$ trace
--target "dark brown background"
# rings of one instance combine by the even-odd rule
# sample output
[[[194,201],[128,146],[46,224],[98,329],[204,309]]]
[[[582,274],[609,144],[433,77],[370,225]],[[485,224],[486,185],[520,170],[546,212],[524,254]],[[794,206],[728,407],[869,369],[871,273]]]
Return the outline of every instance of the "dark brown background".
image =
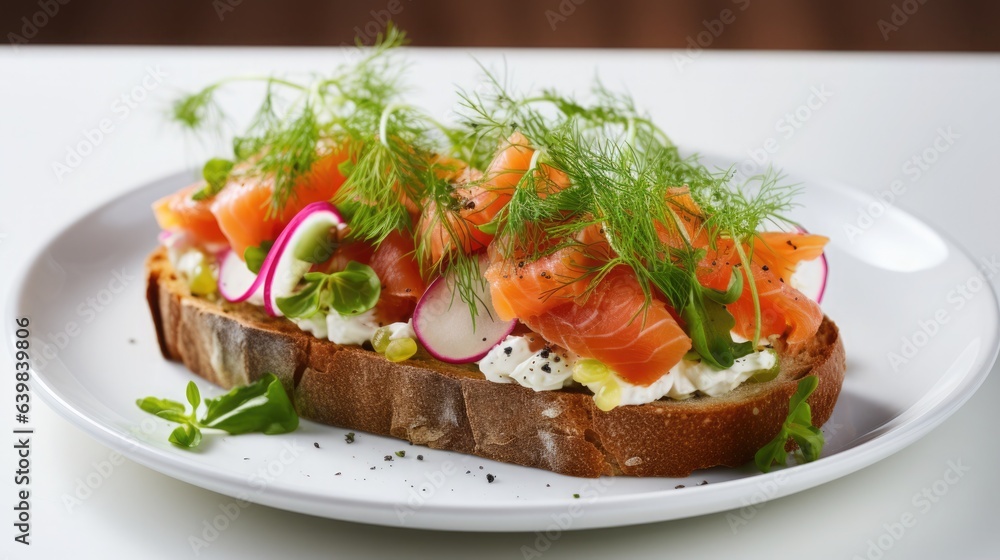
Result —
[[[30,44],[285,45],[351,45],[359,34],[367,43],[390,17],[408,32],[416,46],[600,47],[686,47],[693,45],[715,48],[851,50],[909,50],[1000,51],[1000,1],[898,0],[550,0],[462,1],[458,0],[292,1],[234,0],[93,1],[67,0],[0,0],[0,30],[8,43],[21,37]],[[34,33],[22,18],[43,22]],[[45,4],[51,11],[58,4],[56,15],[39,14]]]

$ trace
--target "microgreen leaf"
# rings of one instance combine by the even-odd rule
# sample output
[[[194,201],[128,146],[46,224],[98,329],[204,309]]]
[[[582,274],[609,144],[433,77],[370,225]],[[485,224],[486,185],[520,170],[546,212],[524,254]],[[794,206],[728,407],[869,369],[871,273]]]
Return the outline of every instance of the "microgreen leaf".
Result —
[[[785,447],[790,436],[798,444],[800,452],[796,457],[804,462],[810,462],[818,459],[825,444],[825,439],[820,429],[812,425],[811,408],[806,400],[818,385],[818,378],[814,376],[808,376],[803,378],[798,382],[797,389],[790,399],[789,414],[776,437],[759,450],[755,456],[755,463],[762,472],[769,472],[774,463],[784,465],[787,460],[787,453]]]
[[[247,247],[244,252],[244,260],[249,270],[255,274],[259,273],[262,266],[274,242],[269,240],[265,240],[258,246]]]
[[[169,410],[162,410],[156,413],[156,416],[172,422],[183,423],[189,423],[192,419],[192,415],[185,414],[183,411]]]
[[[286,297],[280,297],[276,299],[277,308],[287,317],[295,318],[311,316],[320,310],[321,295],[326,283],[325,278],[320,280],[315,280],[307,283],[306,286],[293,295]]]
[[[204,399],[205,417],[199,420],[196,416],[201,399],[200,392],[194,382],[189,382],[186,393],[189,402],[193,408],[190,414],[185,414],[185,406],[179,402],[152,397],[136,400],[137,405],[143,410],[180,425],[172,431],[168,439],[172,443],[183,448],[190,449],[198,446],[202,440],[202,428],[222,430],[234,435],[252,432],[275,434],[293,431],[297,428],[299,420],[291,401],[277,377],[268,373],[259,380],[247,386],[236,388],[216,399]]]
[[[206,184],[192,195],[192,199],[197,201],[210,198],[220,192],[225,185],[234,166],[234,162],[220,158],[212,158],[204,166],[202,170],[202,174]]]
[[[689,299],[681,314],[688,328],[688,335],[692,340],[692,348],[709,364],[718,369],[726,369],[732,366],[736,358],[749,354],[754,350],[752,342],[735,343],[732,339],[731,332],[735,324],[734,318],[726,309],[724,305],[715,301],[707,294],[708,290],[693,283]]]
[[[137,406],[144,411],[156,415],[163,411],[174,411],[183,413],[185,408],[183,404],[179,402],[167,399],[162,399],[154,397],[146,397],[136,401]]]
[[[380,281],[374,270],[366,265],[351,260],[343,271],[332,274],[329,279],[330,297],[330,307],[343,316],[353,316],[364,312],[374,307],[380,297],[381,285]]]
[[[192,449],[198,446],[202,440],[202,431],[196,426],[189,423],[183,423],[172,431],[168,439],[169,442],[180,447],[188,449]]]
[[[221,429],[231,434],[240,434],[252,432],[261,432],[267,434],[278,434],[294,431],[298,426],[298,417],[280,381],[272,374],[268,374],[254,383],[244,387],[239,387],[220,397],[206,400],[207,411],[203,422],[206,427]]]
[[[703,289],[704,295],[711,300],[717,303],[724,305],[732,304],[738,300],[742,293],[743,289],[743,275],[735,266],[732,270],[732,275],[726,291],[724,292],[708,288]]]
[[[191,405],[193,411],[196,411],[201,401],[200,392],[197,385],[193,381],[189,381],[186,390],[186,397],[188,401]]]
[[[495,219],[476,227],[480,231],[489,235],[494,235],[498,232],[499,222]]]

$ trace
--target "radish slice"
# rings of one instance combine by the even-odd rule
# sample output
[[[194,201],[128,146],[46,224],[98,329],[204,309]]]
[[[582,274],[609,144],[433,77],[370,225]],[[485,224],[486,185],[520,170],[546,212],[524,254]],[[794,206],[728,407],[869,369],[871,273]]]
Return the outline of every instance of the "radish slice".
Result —
[[[256,305],[263,305],[263,274],[254,274],[233,250],[227,250],[220,260],[218,285],[219,293],[228,301],[236,303],[246,301]],[[269,268],[273,259],[269,253],[262,264],[261,273]]]
[[[440,277],[430,285],[417,303],[413,317],[413,328],[418,339],[431,355],[444,362],[459,364],[473,362],[482,358],[495,346],[507,337],[515,328],[516,320],[506,321],[499,320],[493,306],[488,283],[475,283],[478,312],[473,326],[473,319],[468,305],[457,293],[454,276]],[[481,266],[485,266],[485,262],[481,260]]]
[[[791,285],[808,297],[821,304],[825,291],[829,269],[825,251],[820,257],[809,261],[800,262],[790,280]],[[795,230],[803,234],[809,233],[805,228],[796,225]]]
[[[305,206],[289,223],[275,241],[261,269],[259,276],[263,276],[263,298],[265,309],[270,315],[277,316],[283,315],[276,305],[277,298],[291,296],[302,277],[309,271],[313,263],[301,258],[303,251],[308,251],[316,241],[317,236],[345,224],[336,207],[328,202],[320,201]]]
[[[790,280],[792,286],[817,303],[821,303],[825,290],[828,273],[828,263],[824,252],[819,258],[808,261],[800,262]]]

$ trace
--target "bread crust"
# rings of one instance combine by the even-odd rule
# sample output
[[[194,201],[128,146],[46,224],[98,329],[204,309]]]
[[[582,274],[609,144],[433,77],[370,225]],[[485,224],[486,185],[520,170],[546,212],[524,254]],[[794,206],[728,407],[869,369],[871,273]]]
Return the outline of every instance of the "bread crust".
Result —
[[[623,406],[606,413],[597,409],[590,394],[569,389],[538,392],[516,385],[488,382],[474,367],[445,364],[427,357],[394,364],[373,351],[317,339],[285,319],[270,317],[254,305],[217,302],[192,296],[171,266],[162,247],[147,258],[147,296],[162,354],[168,359],[181,362],[196,374],[224,388],[247,384],[270,372],[280,378],[302,418],[341,427],[395,437],[438,449],[445,449],[579,477],[613,475],[685,477],[694,470],[719,465],[736,467],[751,461],[756,451],[774,437],[787,415],[789,400],[802,376],[816,375],[820,383],[808,400],[817,427],[828,421],[839,395],[846,367],[844,350],[836,325],[825,317],[813,341],[792,347],[776,342],[781,361],[779,377],[767,383],[746,383],[723,397],[696,397],[683,401],[663,400],[639,406]]]

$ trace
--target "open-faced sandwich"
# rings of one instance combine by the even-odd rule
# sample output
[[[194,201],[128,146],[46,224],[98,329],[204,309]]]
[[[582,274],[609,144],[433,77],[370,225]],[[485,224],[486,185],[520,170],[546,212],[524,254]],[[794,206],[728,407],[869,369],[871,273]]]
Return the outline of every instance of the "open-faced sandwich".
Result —
[[[806,461],[817,457],[824,442],[819,427],[829,418],[842,385],[846,362],[837,328],[820,310],[826,237],[809,234],[784,218],[795,193],[770,174],[737,183],[728,170],[713,171],[681,155],[665,134],[624,97],[597,86],[590,102],[579,102],[553,91],[521,97],[491,78],[477,94],[461,93],[459,124],[442,124],[401,99],[395,51],[403,36],[393,29],[355,65],[309,83],[265,78],[266,99],[247,132],[235,138],[233,157],[206,163],[203,180],[153,204],[164,235],[148,261],[148,299],[163,354],[225,389],[271,381],[252,396],[279,399],[302,418],[571,475],[687,476],[694,469],[756,461],[765,470],[797,446]],[[193,129],[211,123],[218,83],[176,102],[175,117]],[[241,431],[282,432],[298,424],[264,419]],[[174,442],[190,446],[196,426],[222,427],[194,419]],[[212,400],[217,420],[235,407]],[[142,407],[155,413],[166,405],[148,399]],[[184,414],[159,414],[183,423]]]

